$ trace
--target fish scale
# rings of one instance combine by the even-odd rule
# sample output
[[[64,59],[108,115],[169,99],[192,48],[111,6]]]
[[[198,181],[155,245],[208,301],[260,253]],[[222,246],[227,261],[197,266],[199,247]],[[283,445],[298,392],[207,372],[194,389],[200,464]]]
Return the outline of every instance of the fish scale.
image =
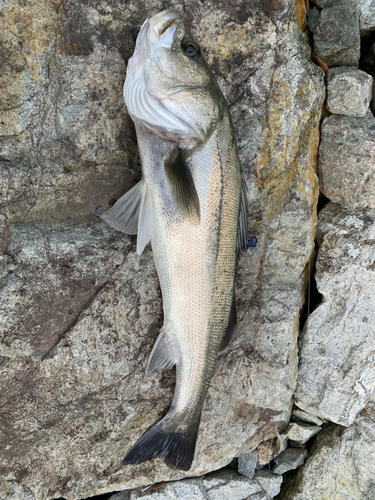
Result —
[[[234,279],[236,256],[243,249],[240,242],[247,242],[245,198],[232,123],[225,101],[202,54],[190,61],[183,51],[184,44],[190,44],[188,54],[193,54],[198,45],[177,12],[171,9],[154,15],[142,27],[137,43],[134,59],[129,61],[124,93],[129,112],[135,122],[143,180],[102,216],[112,225],[125,232],[138,225],[137,249],[139,254],[150,239],[163,298],[164,324],[151,354],[146,374],[176,366],[176,388],[171,406],[165,417],[142,436],[125,456],[124,464],[135,464],[160,456],[170,467],[188,470],[192,464],[202,409],[219,350],[227,345],[235,329]],[[162,123],[166,112],[170,113],[163,129]],[[151,73],[156,66],[159,71]],[[243,234],[238,235],[240,226]]]

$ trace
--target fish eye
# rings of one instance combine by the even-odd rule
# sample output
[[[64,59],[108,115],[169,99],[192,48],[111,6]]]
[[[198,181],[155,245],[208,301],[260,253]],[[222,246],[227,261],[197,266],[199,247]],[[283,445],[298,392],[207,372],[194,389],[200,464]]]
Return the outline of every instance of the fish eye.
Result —
[[[196,59],[199,58],[200,54],[200,50],[199,46],[192,42],[186,42],[182,47],[182,49],[187,56],[192,59]]]

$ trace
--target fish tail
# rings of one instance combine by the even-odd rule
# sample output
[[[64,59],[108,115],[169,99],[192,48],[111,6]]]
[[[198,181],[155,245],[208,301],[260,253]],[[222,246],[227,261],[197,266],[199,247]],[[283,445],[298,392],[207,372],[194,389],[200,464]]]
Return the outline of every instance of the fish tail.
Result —
[[[200,419],[193,423],[181,429],[181,422],[175,422],[174,419],[167,414],[164,418],[147,431],[135,444],[127,454],[123,460],[123,464],[139,464],[148,460],[158,457],[162,458],[167,465],[172,468],[186,471],[190,469],[193,462]]]

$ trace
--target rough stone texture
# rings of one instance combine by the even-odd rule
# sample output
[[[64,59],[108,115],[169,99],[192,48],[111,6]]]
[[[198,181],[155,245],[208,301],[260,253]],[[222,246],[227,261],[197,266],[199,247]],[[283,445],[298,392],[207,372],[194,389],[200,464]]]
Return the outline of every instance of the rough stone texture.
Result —
[[[235,5],[210,1],[189,6],[176,2],[197,35],[229,104],[237,134],[239,152],[248,188],[251,234],[258,236],[258,247],[239,261],[237,279],[238,337],[220,356],[203,412],[194,465],[188,474],[170,470],[159,460],[128,468],[120,465],[125,452],[143,432],[163,416],[171,402],[174,385],[174,371],[143,379],[148,356],[162,323],[162,302],[150,248],[139,258],[134,251],[134,239],[114,232],[102,222],[87,216],[100,205],[105,209],[136,180],[139,173],[134,131],[121,97],[127,59],[134,49],[134,33],[155,1],[131,3],[101,0],[63,1],[1,2],[4,67],[0,89],[0,98],[5,103],[1,125],[1,243],[2,276],[0,299],[1,328],[0,351],[0,430],[0,498],[16,500],[76,499],[206,473],[257,447],[260,442],[273,438],[289,421],[297,372],[298,319],[307,280],[308,262],[314,247],[318,188],[315,165],[321,107],[324,99],[323,72],[311,63],[305,36],[294,23],[294,1],[240,1]]]
[[[375,119],[369,109],[364,118],[357,118],[334,115],[325,118],[322,125],[321,138],[318,160],[320,190],[333,202],[338,203],[347,208],[375,207]]]
[[[282,481],[281,477],[270,473],[269,471],[257,471],[253,480],[244,477],[229,468],[225,468],[218,471],[199,478],[187,479],[174,482],[170,482],[155,489],[151,488],[139,488],[135,490],[120,492],[110,497],[110,500],[135,500],[139,499],[148,500],[233,500],[271,500],[279,493]]]
[[[320,14],[318,19],[312,24],[314,53],[329,66],[357,66],[359,61],[360,55],[359,11],[358,6],[350,0],[344,0],[323,9]]]
[[[254,474],[258,460],[258,454],[257,449],[247,454],[241,455],[238,459],[238,473],[247,477],[251,480],[254,476]]]
[[[319,432],[321,428],[315,425],[310,425],[302,423],[292,423],[286,428],[281,435],[281,438],[291,440],[297,443],[302,444],[306,443],[310,438]]]
[[[267,470],[256,471],[253,479],[249,479],[236,473],[230,469],[224,469],[210,474],[203,479],[203,484],[207,493],[207,500],[226,500],[230,499],[237,500],[267,500],[271,499],[279,493],[282,481],[282,478],[272,474]]]
[[[364,117],[369,107],[373,94],[373,80],[372,76],[356,68],[348,66],[344,67],[330,68],[327,73],[327,109],[332,113],[355,117]]]
[[[285,500],[373,500],[375,496],[375,468],[374,453],[375,431],[375,410],[374,401],[358,415],[354,424],[346,429],[340,426],[328,425],[317,436],[304,466],[299,467],[297,474],[283,485],[279,498]]]
[[[321,426],[324,422],[323,420],[316,416],[302,410],[298,409],[297,410],[293,410],[292,416],[293,416],[304,422],[317,425],[317,426]]]
[[[307,450],[304,448],[288,448],[275,458],[275,464],[272,469],[272,473],[281,475],[290,470],[294,470],[304,463],[305,458],[307,455]]]
[[[375,4],[373,0],[352,0],[353,4],[357,4],[359,12],[359,23],[360,33],[361,37],[369,35],[373,31],[375,30]],[[314,0],[314,4],[315,4],[322,9],[329,7],[337,3],[343,3],[339,0]]]
[[[360,36],[367,36],[375,30],[375,4],[373,0],[354,0],[358,4],[359,12]]]
[[[357,414],[366,405],[375,386],[375,337],[374,333],[375,315],[374,303],[375,287],[375,210],[357,210],[354,214],[335,204],[330,203],[320,212],[318,234],[320,245],[317,261],[316,283],[319,291],[323,296],[322,302],[308,318],[303,337],[296,393],[296,404],[304,410],[345,426],[351,425]]]

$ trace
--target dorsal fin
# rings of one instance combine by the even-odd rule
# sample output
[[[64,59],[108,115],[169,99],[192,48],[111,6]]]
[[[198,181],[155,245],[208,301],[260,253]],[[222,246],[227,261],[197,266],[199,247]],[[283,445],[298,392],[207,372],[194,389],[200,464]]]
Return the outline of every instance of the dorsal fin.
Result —
[[[236,254],[237,258],[243,253],[247,250],[248,233],[247,224],[247,205],[246,184],[241,173],[242,184],[241,189],[240,208],[239,215],[237,235],[237,241]]]
[[[198,225],[200,221],[200,206],[199,199],[190,170],[179,149],[176,156],[165,162],[164,166],[167,180],[173,199],[180,214],[184,217],[188,218],[191,223],[195,225]]]
[[[164,329],[162,328],[158,337],[156,340],[149,358],[148,364],[146,370],[146,378],[154,371],[158,371],[169,370],[174,366],[175,362],[169,350],[165,341],[165,336]]]
[[[237,324],[237,318],[235,298],[235,291],[233,287],[233,289],[232,303],[231,307],[229,319],[227,328],[226,333],[222,341],[221,348],[220,346],[220,351],[224,350],[235,337],[236,336]]]

